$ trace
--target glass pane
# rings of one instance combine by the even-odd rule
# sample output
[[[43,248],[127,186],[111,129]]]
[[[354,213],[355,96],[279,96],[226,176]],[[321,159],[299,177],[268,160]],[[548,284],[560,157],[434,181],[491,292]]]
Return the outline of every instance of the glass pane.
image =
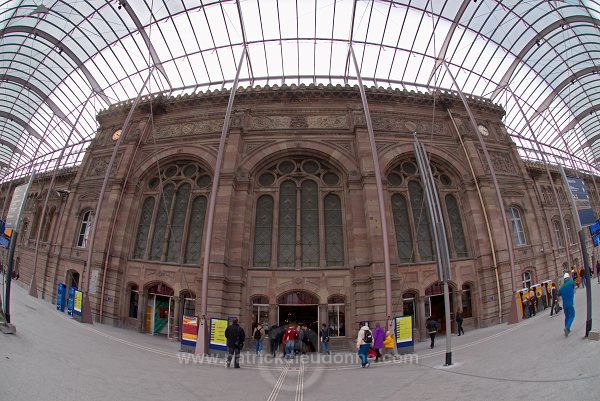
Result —
[[[319,265],[320,252],[319,235],[319,220],[318,197],[318,188],[316,182],[308,180],[302,183],[301,190],[301,230],[302,252],[302,266],[310,266],[315,267]]]
[[[295,261],[296,225],[296,184],[289,180],[282,183],[280,192],[279,207],[279,228],[278,251],[278,265],[284,267],[295,267]]]
[[[455,197],[451,195],[446,195],[446,205],[450,226],[456,257],[461,258],[468,256],[466,244],[462,224],[459,207]]]
[[[178,262],[181,254],[181,244],[182,246],[184,228],[190,195],[191,188],[189,184],[183,184],[178,190],[176,196],[169,238],[167,254],[167,262]]]
[[[168,218],[172,202],[174,191],[174,184],[167,184],[164,188],[162,195],[161,193],[157,214],[155,221],[154,232],[152,243],[150,259],[153,260],[161,260],[166,232],[166,227],[168,222]]]
[[[417,244],[421,261],[430,261],[434,260],[433,247],[429,221],[422,189],[420,184],[415,181],[411,181],[408,185],[412,212],[417,232]],[[404,168],[407,163],[405,163]]]
[[[325,206],[324,210],[325,230],[325,241],[326,262],[327,266],[340,266],[344,264],[344,255],[343,232],[342,214],[340,198],[336,195],[330,194],[325,197],[324,202]]]
[[[144,257],[147,244],[147,241],[154,208],[155,200],[153,197],[148,197],[144,202],[142,208],[139,225],[138,226],[138,231],[134,248],[133,254],[133,258],[139,259]]]
[[[201,244],[203,236],[204,224],[207,205],[207,199],[203,196],[199,196],[194,199],[192,206],[188,237],[186,249],[185,262],[187,264],[199,264],[200,260]]]
[[[393,215],[399,261],[401,263],[409,263],[414,261],[412,238],[412,232],[410,225],[405,198],[401,195],[395,193],[392,197],[392,211]]]
[[[272,239],[273,219],[273,199],[269,196],[260,196],[257,202],[256,217],[254,240],[254,266],[269,267],[271,262]]]

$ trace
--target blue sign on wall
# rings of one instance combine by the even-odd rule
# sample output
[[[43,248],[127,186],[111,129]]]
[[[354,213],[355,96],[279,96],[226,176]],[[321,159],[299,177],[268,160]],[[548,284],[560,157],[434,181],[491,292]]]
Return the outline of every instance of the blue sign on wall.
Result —
[[[64,312],[65,306],[66,285],[62,282],[58,284],[57,293],[57,297],[56,306],[58,311]]]

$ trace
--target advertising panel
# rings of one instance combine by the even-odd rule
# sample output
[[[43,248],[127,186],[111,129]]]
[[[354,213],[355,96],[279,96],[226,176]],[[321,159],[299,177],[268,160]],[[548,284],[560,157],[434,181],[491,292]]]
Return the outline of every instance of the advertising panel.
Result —
[[[396,345],[398,349],[401,353],[414,352],[413,325],[412,316],[402,316],[395,318],[395,337]]]
[[[228,320],[219,318],[211,318],[210,321],[209,349],[224,351],[228,350],[227,349],[225,331],[228,325]]]
[[[187,316],[183,315],[183,323],[181,340],[181,344],[188,346],[195,347],[197,341],[198,333],[198,317],[194,316]]]

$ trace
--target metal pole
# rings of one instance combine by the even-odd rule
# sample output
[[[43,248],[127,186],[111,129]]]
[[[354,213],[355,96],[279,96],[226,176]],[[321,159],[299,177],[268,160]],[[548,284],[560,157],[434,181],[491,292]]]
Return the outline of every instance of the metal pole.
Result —
[[[207,299],[209,272],[209,268],[215,207],[221,172],[221,167],[223,159],[225,143],[229,129],[231,112],[240,74],[242,64],[248,49],[244,47],[237,66],[236,74],[230,94],[219,144],[212,187],[208,207],[206,227],[206,238],[205,242],[201,291],[201,310],[199,322],[199,326],[198,339],[195,352],[198,355],[205,355],[207,351],[206,347],[207,343],[206,332]]]
[[[421,180],[425,189],[428,211],[431,221],[435,241],[436,255],[436,260],[439,279],[444,283],[444,300],[446,331],[446,351],[445,366],[452,366],[451,337],[451,325],[448,281],[451,276],[449,251],[444,221],[440,206],[439,198],[430,167],[429,161],[423,145],[419,142],[416,132],[414,134],[414,146],[415,154],[419,169]]]
[[[482,195],[480,186],[472,164],[471,159],[466,149],[464,142],[453,117],[450,109],[447,109],[448,114],[454,128],[459,139],[472,175],[479,199],[484,220],[486,224],[486,227],[491,249],[491,253],[495,274],[498,302],[498,314],[500,324],[503,320],[502,305],[502,295],[501,293],[499,276],[498,272],[499,268],[496,255],[495,240],[492,234],[489,218],[484,200]]]
[[[109,177],[122,139],[126,134],[131,119],[143,92],[153,73],[155,67],[151,67],[148,76],[144,82],[131,106],[128,114],[122,128],[122,133],[117,140],[112,153],[111,158],[107,167],[95,211],[95,214],[91,224],[89,236],[87,258],[82,273],[81,282],[83,285],[86,266],[88,270],[88,274],[85,281],[85,290],[82,305],[81,323],[86,323],[93,324],[89,299],[89,283],[90,273],[92,266],[92,255],[94,246],[97,224],[101,209]]]
[[[51,191],[54,185],[57,173],[59,169],[58,165],[63,156],[65,151],[78,123],[80,118],[83,114],[86,106],[89,101],[90,97],[88,97],[81,110],[65,142],[65,144],[62,148],[57,160],[57,165],[54,169],[53,173],[42,208],[41,215],[41,219],[38,223],[38,227],[36,237],[36,242],[34,254],[33,271],[29,291],[30,296],[37,298],[37,286],[36,273],[39,250],[39,246],[43,223],[45,222],[46,218],[45,214]],[[49,220],[46,224],[50,224]]]
[[[377,152],[372,122],[365,91],[358,65],[352,46],[350,44],[349,49],[355,68],[359,84],[359,88],[366,120],[369,137],[377,190],[382,237],[384,262],[385,285],[386,317],[389,332],[394,330],[392,316],[393,312],[392,307],[391,282],[391,275],[389,249],[388,238],[387,220],[385,212],[385,206],[379,160]]]
[[[481,146],[485,159],[490,171],[490,175],[494,186],[502,220],[509,257],[512,290],[510,298],[511,308],[508,322],[509,324],[518,322],[519,320],[517,309],[515,293],[517,288],[515,269],[515,262],[513,244],[513,240],[506,216],[503,199],[501,194],[494,167],[492,163],[486,146],[478,130],[477,123],[466,98],[445,60],[443,64],[452,80],[455,87],[456,87],[470,120],[472,126]]]
[[[35,177],[35,171],[33,171],[23,197],[23,200],[20,206],[14,228],[11,234],[11,238],[9,248],[9,254],[7,263],[6,282],[4,305],[4,312],[7,323],[10,323],[10,295],[11,289],[13,261],[20,225],[21,216],[26,204],[28,194]]]

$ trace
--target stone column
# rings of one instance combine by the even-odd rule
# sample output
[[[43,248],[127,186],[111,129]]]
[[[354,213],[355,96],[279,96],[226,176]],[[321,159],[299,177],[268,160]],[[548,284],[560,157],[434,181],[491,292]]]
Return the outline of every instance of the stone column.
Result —
[[[174,324],[173,333],[173,340],[178,341],[179,341],[180,337],[181,325],[181,308],[180,297],[175,296],[177,297],[173,297],[174,301],[174,313],[173,326]]]
[[[278,305],[274,304],[270,304],[269,307],[269,326],[271,327],[278,324]]]
[[[138,304],[138,320],[137,324],[138,332],[143,333],[144,331],[145,326],[146,314],[147,294],[144,290],[143,292],[139,293]]]
[[[417,300],[418,305],[417,308],[418,310],[417,315],[417,319],[415,319],[415,329],[414,331],[418,336],[419,341],[422,341],[423,338],[426,338],[424,323],[426,319],[425,302],[425,296],[419,296]]]

